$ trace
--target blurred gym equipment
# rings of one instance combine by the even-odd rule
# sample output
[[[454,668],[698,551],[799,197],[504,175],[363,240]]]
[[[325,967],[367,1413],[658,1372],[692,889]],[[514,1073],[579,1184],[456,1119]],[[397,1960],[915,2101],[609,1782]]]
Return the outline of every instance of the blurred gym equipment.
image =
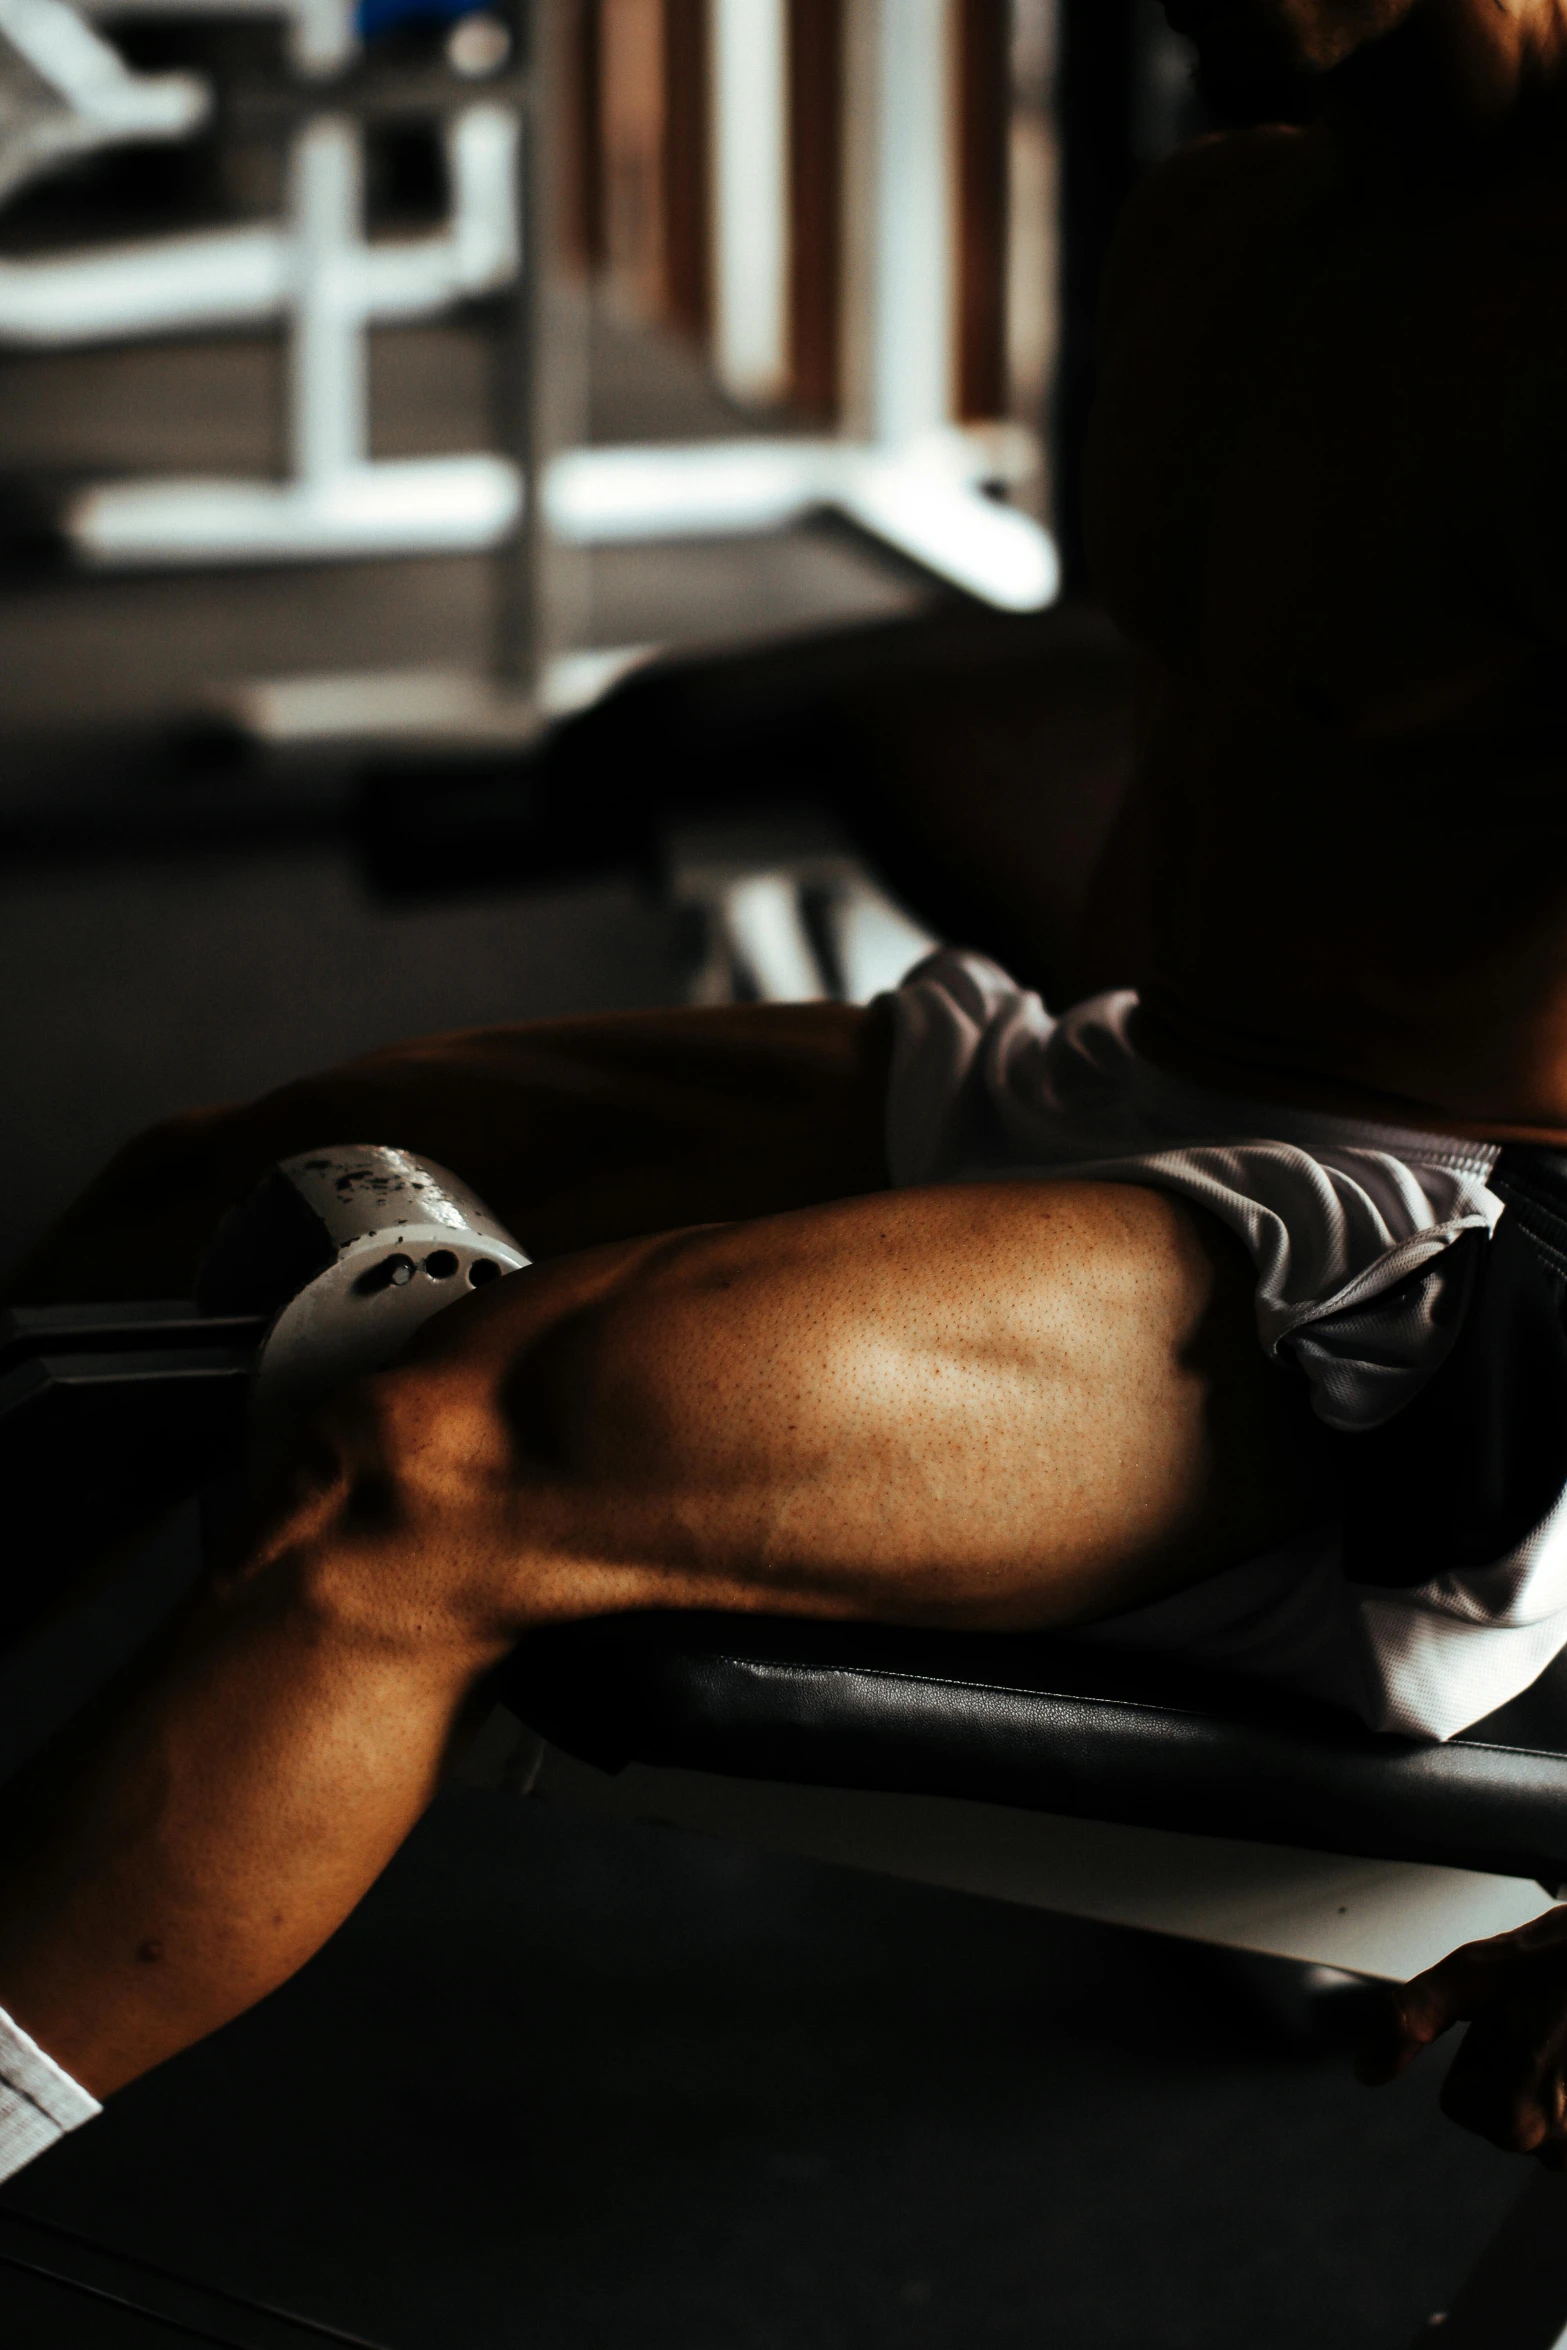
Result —
[[[8,296],[37,310],[29,334],[195,333],[199,319],[286,331],[288,427],[282,479],[180,469],[77,486],[54,509],[79,568],[101,574],[492,545],[497,612],[468,661],[345,662],[329,638],[308,668],[236,656],[189,699],[200,725],[171,759],[161,745],[104,758],[68,802],[12,790],[0,819],[0,853],[66,855],[338,827],[355,745],[406,744],[424,760],[426,829],[404,851],[400,888],[442,884],[441,840],[457,848],[461,813],[503,781],[476,775],[469,753],[530,751],[514,797],[538,810],[548,774],[582,780],[593,733],[558,750],[552,728],[614,687],[682,626],[651,607],[635,639],[605,638],[591,551],[783,527],[830,509],[982,610],[1041,601],[1071,509],[1071,389],[1092,328],[1084,304],[1116,203],[1140,162],[1180,134],[1187,65],[1151,6],[1020,0],[565,0],[530,19],[533,51],[512,49],[497,18],[470,16],[442,36],[377,30],[386,11],[277,10],[290,72],[228,36],[261,2],[216,0],[210,61],[222,158],[243,137],[293,154],[291,210],[167,236],[0,260],[0,336]],[[370,457],[367,340],[377,324],[476,302],[494,373],[494,445],[483,454]],[[646,440],[596,442],[589,312],[634,336],[652,319],[684,335],[747,414],[729,438],[694,437],[661,413]],[[365,152],[387,130],[442,138],[446,226],[413,238],[361,207]],[[967,743],[941,732],[963,764],[981,738],[985,773],[965,801],[983,831],[997,729],[976,693]],[[625,860],[645,829],[635,782],[598,775],[633,817],[624,837],[599,829],[599,860]],[[685,816],[673,752],[655,735],[638,747],[653,793]],[[1025,688],[1021,637],[999,612],[995,648],[1011,708]],[[819,647],[803,644],[793,688],[775,664],[773,710],[813,696]],[[875,629],[844,645],[873,680],[889,640]],[[259,747],[267,768],[212,760],[213,720],[230,745]],[[1066,666],[1054,642],[1041,704],[1055,704]],[[1022,807],[1035,776],[1005,779],[1008,815]],[[196,734],[202,790],[178,787]],[[508,229],[511,171],[532,193]],[[1048,726],[1027,746],[1036,763],[1055,757]],[[1060,449],[1051,449],[1052,386],[1061,389]],[[883,747],[876,792],[897,792]],[[506,874],[547,880],[547,860]],[[1013,505],[987,494],[1010,477]]]
[[[288,437],[292,479],[283,483],[161,480],[123,482],[78,493],[61,518],[67,544],[89,566],[298,560],[495,546],[513,526],[519,505],[516,471],[500,457],[468,456],[373,464],[368,455],[367,328],[378,322],[429,316],[512,283],[518,270],[517,113],[497,102],[449,106],[440,124],[451,211],[446,230],[409,241],[366,243],[363,224],[363,125],[350,115],[310,108],[289,135],[287,217],[272,224],[212,230],[0,264],[0,344],[65,347],[285,322],[290,344]],[[13,0],[0,35],[35,67],[57,54],[58,123],[47,146],[36,131],[26,151],[30,174],[96,144],[186,134],[208,119],[212,96],[191,76],[136,77],[65,0]],[[312,81],[345,67],[356,51],[352,19],[339,8],[276,2],[291,24],[290,61]],[[200,14],[221,20],[232,0],[213,0]],[[241,15],[258,14],[257,0],[238,0]]]
[[[10,195],[41,174],[125,140],[181,140],[207,122],[210,96],[196,78],[181,74],[145,75],[131,70],[111,43],[97,34],[65,0],[6,0],[0,11],[0,200]]]
[[[9,281],[0,277],[0,338],[54,340],[66,316],[70,342],[258,323],[281,316],[289,333],[289,442],[292,478],[284,482],[149,480],[89,488],[67,506],[63,528],[79,560],[95,566],[297,561],[493,547],[513,528],[520,502],[516,470],[499,457],[476,455],[373,461],[369,458],[366,329],[377,322],[425,317],[508,284],[516,274],[516,116],[499,105],[473,105],[454,113],[441,129],[452,198],[446,230],[406,242],[364,241],[362,133],[353,120],[334,114],[313,115],[290,143],[290,221],[274,227],[213,232],[63,261],[12,264]]]
[[[694,890],[680,875],[698,843],[733,876],[747,859],[854,854],[898,903],[912,962],[920,933],[961,940],[991,953],[1059,1005],[1118,980],[1115,909],[1090,903],[1095,867],[1121,802],[1133,756],[1133,662],[1111,628],[1093,611],[1065,604],[1043,615],[1004,617],[963,608],[711,656],[668,657],[637,666],[591,706],[520,755],[390,755],[360,769],[354,831],[365,870],[377,889],[403,901],[508,885],[523,889],[618,867],[686,901]]]
[[[292,14],[291,60],[319,95],[289,134],[288,212],[282,221],[9,264],[0,283],[0,342],[70,345],[284,321],[290,337],[289,482],[137,481],[87,490],[67,508],[63,530],[80,560],[95,567],[304,560],[494,546],[510,533],[536,473],[544,528],[574,546],[773,530],[819,508],[836,509],[938,575],[1002,609],[1039,609],[1055,596],[1059,572],[1047,532],[984,492],[1037,469],[1037,448],[1023,429],[968,431],[953,417],[955,303],[950,260],[957,229],[947,0],[851,0],[845,33],[844,172],[861,191],[851,259],[864,344],[860,429],[842,437],[782,436],[616,449],[533,448],[530,418],[562,408],[553,373],[558,335],[532,280],[559,267],[548,246],[555,215],[537,165],[524,221],[535,222],[521,298],[530,306],[518,447],[508,454],[373,464],[368,457],[366,330],[375,323],[428,315],[511,284],[522,261],[515,151],[522,110],[534,124],[528,148],[550,149],[564,101],[551,67],[563,44],[523,23],[524,66],[501,102],[463,105],[463,50],[443,101],[451,216],[446,233],[400,245],[365,242],[361,113],[385,106],[375,57],[342,83],[354,46],[348,21],[317,8]],[[747,397],[772,392],[779,380],[787,247],[785,12],[781,0],[718,0],[712,18],[713,241],[719,374]],[[188,77],[135,77],[64,0],[11,0],[36,64],[45,23],[60,59],[49,136],[33,127],[29,168],[114,139],[178,136],[206,119],[208,96]],[[221,20],[232,0],[212,0],[203,14]]]

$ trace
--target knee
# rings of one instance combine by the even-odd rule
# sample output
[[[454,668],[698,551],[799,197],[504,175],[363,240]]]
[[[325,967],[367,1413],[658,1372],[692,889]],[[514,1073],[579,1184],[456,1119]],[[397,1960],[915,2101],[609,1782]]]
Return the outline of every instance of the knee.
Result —
[[[346,1386],[312,1416],[275,1477],[253,1536],[232,1568],[234,1588],[272,1591],[341,1638],[501,1655],[532,1623],[645,1602],[656,1582],[645,1520],[685,1464],[690,1431],[670,1401],[673,1347],[683,1382],[693,1375],[691,1315],[677,1312],[686,1249],[668,1238],[622,1245],[500,1284],[434,1320],[396,1367]]]
[[[508,1636],[498,1572],[507,1554],[507,1528],[514,1518],[504,1432],[471,1383],[442,1366],[414,1363],[352,1383],[311,1416],[258,1504],[256,1516],[217,1580],[224,1594],[238,1603],[284,1609],[340,1644],[363,1648],[504,1652]]]

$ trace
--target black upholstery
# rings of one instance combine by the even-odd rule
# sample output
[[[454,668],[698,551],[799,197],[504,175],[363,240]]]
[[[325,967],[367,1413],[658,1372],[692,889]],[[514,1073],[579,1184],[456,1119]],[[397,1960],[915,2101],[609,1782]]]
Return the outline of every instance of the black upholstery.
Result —
[[[782,1781],[969,1797],[1042,1811],[1538,1878],[1552,1890],[1567,1882],[1567,1658],[1523,1697],[1446,1746],[1419,1745],[1369,1732],[1345,1715],[1176,1663],[1045,1637],[954,1634],[735,1616],[645,1614],[553,1629],[528,1639],[506,1670],[499,1693],[534,1729],[567,1752],[612,1771],[634,1761]]]

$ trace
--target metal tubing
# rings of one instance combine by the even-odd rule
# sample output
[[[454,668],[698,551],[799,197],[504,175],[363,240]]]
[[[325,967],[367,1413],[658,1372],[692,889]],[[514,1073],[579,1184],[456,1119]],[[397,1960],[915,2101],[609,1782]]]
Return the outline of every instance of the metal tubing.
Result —
[[[351,264],[361,244],[363,173],[361,140],[357,127],[342,117],[323,116],[308,124],[295,143],[291,160],[296,290],[290,345],[290,440],[294,474],[302,484],[319,487],[365,462],[368,452],[368,376],[362,293]]]
[[[188,235],[81,252],[49,260],[0,262],[0,343],[43,348],[65,348],[194,330],[260,324],[280,314],[288,297],[292,276],[289,238],[274,227]]]
[[[785,0],[712,0],[714,205],[713,222],[715,363],[723,384],[740,399],[769,400],[782,396],[788,377],[787,321],[789,200],[787,154],[788,76]]]
[[[948,423],[953,411],[953,177],[949,0],[870,0],[877,13],[875,48],[873,207],[874,270],[869,387],[871,439],[895,445]]]
[[[708,535],[744,535],[784,528],[817,510],[836,509],[937,574],[1002,610],[1042,610],[1057,593],[1058,569],[1052,540],[1033,519],[984,495],[984,444],[955,436],[940,463],[895,460],[882,452],[831,440],[770,440],[567,450],[549,461],[543,478],[550,546],[567,550]],[[190,562],[317,559],[497,546],[526,510],[520,470],[498,456],[470,456],[358,464],[292,486],[259,482],[158,480],[107,485],[81,493],[67,511],[67,529],[80,557],[93,566],[155,568]]]
[[[43,261],[0,261],[0,342],[29,347],[66,348],[154,336],[264,324],[286,313],[302,287],[297,245],[302,223],[297,209],[295,224],[206,232],[93,249]],[[366,322],[434,316],[454,302],[508,284],[518,267],[516,210],[517,122],[510,108],[487,103],[463,110],[446,133],[453,202],[449,226],[433,236],[367,246],[360,239],[356,201],[336,204],[339,227],[347,217],[349,233],[331,265],[339,311]],[[302,199],[303,166],[296,162],[296,207]],[[318,253],[315,270],[325,272],[325,253]]]

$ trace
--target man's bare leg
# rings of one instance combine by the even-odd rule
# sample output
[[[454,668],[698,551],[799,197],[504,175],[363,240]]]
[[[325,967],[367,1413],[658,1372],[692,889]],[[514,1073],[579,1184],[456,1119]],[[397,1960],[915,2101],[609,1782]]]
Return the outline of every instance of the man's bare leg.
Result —
[[[956,1625],[1047,1627],[1095,1617],[1185,1583],[1288,1534],[1307,1507],[1288,1396],[1256,1347],[1246,1258],[1197,1212],[1154,1192],[1100,1184],[1013,1184],[888,1195],[588,1252],[517,1276],[432,1322],[413,1359],[328,1406],[257,1529],[197,1602],[138,1686],[112,1701],[9,1802],[0,1875],[0,2003],[92,2091],[105,2094],[253,2003],[318,1948],[385,1865],[434,1792],[450,1743],[483,1676],[531,1626],[626,1607],[699,1605]]]

